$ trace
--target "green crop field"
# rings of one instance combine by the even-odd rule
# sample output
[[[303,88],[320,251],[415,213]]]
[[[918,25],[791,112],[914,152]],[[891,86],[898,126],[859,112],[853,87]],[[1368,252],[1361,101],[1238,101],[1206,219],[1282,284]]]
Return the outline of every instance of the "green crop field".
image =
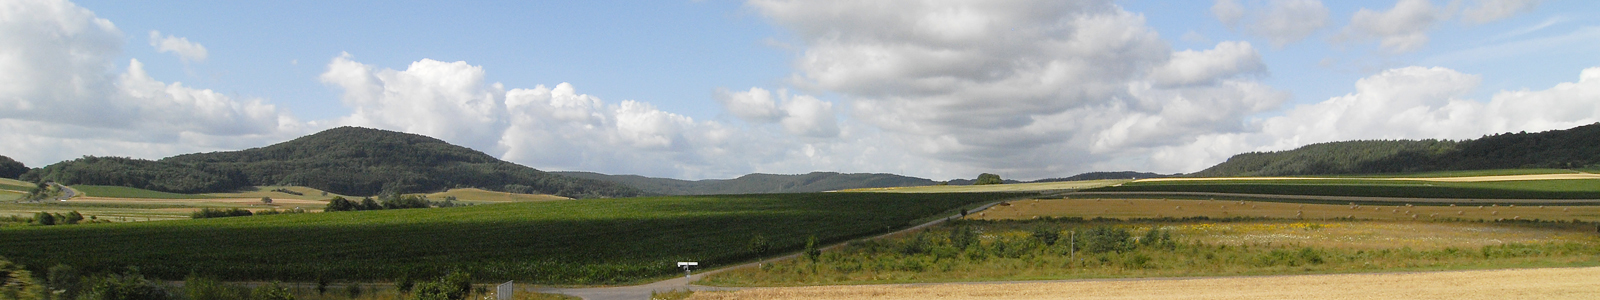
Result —
[[[109,198],[129,198],[152,199],[195,199],[214,198],[206,195],[172,193],[155,191],[135,188],[118,186],[76,185],[71,188],[82,192],[87,196]]]
[[[1089,189],[1088,192],[1197,192],[1288,195],[1436,198],[1499,199],[1600,199],[1600,180],[1587,179],[1533,180],[1476,182],[1445,182],[1398,180],[1358,179],[1292,180],[1205,180],[1133,182],[1117,186]]]
[[[1018,197],[1023,194],[981,193],[943,194],[818,193],[605,199],[511,203],[450,208],[296,214],[187,220],[55,226],[12,226],[0,230],[0,255],[39,269],[62,263],[93,272],[119,271],[131,265],[157,278],[176,279],[196,271],[230,280],[274,280],[307,281],[320,277],[335,280],[389,280],[408,273],[414,278],[437,276],[452,269],[470,272],[476,280],[563,284],[609,284],[630,283],[677,274],[676,261],[697,261],[710,268],[757,258],[746,246],[757,234],[771,241],[772,254],[798,250],[810,235],[828,243],[880,233],[932,216],[952,213],[960,207]]]

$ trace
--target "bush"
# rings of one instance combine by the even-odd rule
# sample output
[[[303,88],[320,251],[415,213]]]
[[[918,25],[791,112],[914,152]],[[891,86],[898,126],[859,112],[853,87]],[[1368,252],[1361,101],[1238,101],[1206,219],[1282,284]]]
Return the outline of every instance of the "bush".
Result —
[[[1126,229],[1108,226],[1097,226],[1084,233],[1083,239],[1085,243],[1085,250],[1092,253],[1119,252],[1125,251],[1133,249],[1134,244],[1131,241],[1131,233]]]
[[[96,279],[89,290],[79,299],[100,300],[158,300],[173,299],[173,295],[155,282],[147,279],[140,274],[137,269],[131,268],[123,275],[110,275]]]
[[[419,300],[459,300],[466,299],[472,288],[470,275],[459,271],[455,271],[437,280],[439,281],[423,283],[416,286],[412,299]]]
[[[1004,181],[999,175],[987,173],[981,173],[973,184],[974,185],[1004,184]]]
[[[202,209],[191,214],[192,219],[214,218],[227,217],[251,216],[255,214],[248,210],[237,208],[224,209],[202,208]]]
[[[1042,227],[1035,229],[1031,234],[1034,239],[1047,246],[1053,246],[1059,239],[1059,232],[1053,229]]]
[[[757,234],[752,238],[747,246],[748,250],[752,253],[759,256],[764,255],[770,250],[771,244],[764,235]]]
[[[817,239],[815,235],[810,235],[807,240],[804,249],[804,254],[810,261],[815,262],[820,258],[821,254],[821,250],[817,246]]]
[[[41,225],[56,225],[56,218],[52,214],[45,212],[38,212],[35,217],[36,222]]]
[[[80,291],[80,278],[76,271],[73,267],[63,264],[58,264],[48,269],[45,279],[45,283],[46,291],[57,296],[58,299],[76,299]]]
[[[281,283],[275,281],[265,285],[263,285],[256,288],[250,293],[250,299],[255,300],[294,300],[295,298],[288,288],[282,285]]]
[[[184,291],[189,300],[222,300],[245,299],[248,294],[248,290],[240,287],[228,285],[212,277],[204,277],[196,275],[189,275],[184,282]]]

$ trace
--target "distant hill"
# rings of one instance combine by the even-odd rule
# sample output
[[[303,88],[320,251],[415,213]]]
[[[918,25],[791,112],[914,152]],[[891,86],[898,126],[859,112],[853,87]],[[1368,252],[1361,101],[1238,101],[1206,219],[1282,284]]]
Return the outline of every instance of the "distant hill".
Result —
[[[434,192],[457,187],[472,187],[504,192],[549,194],[577,198],[637,196],[643,194],[640,190],[609,182],[556,175],[501,160],[475,150],[450,144],[427,136],[356,127],[339,127],[270,146],[239,151],[185,154],[154,161],[114,157],[86,157],[54,164],[25,173],[22,179],[31,181],[48,180],[66,184],[112,185],[180,193],[226,192],[261,185],[289,185],[304,186],[347,195],[374,195],[383,192],[413,193]]]
[[[1176,174],[1172,175],[1165,175],[1156,173],[1127,171],[1120,171],[1118,172],[1092,172],[1080,174],[1064,178],[1050,178],[1031,181],[1029,182],[1050,182],[1073,181],[1093,180],[1116,179],[1134,179],[1157,178],[1176,176]]]
[[[0,178],[6,178],[15,179],[29,170],[24,164],[5,156],[0,156]]]
[[[846,174],[830,172],[816,172],[798,175],[754,174],[745,175],[734,179],[686,180],[647,177],[635,175],[610,175],[588,172],[552,172],[563,176],[609,181],[637,188],[651,194],[676,195],[735,194],[782,193],[817,192],[859,188],[918,186],[932,185],[937,183],[928,179],[889,174],[872,174],[866,173]]]
[[[1222,163],[1191,175],[1199,177],[1361,174],[1526,168],[1600,168],[1600,123],[1567,129],[1533,133],[1524,132],[1497,134],[1470,140],[1455,141],[1441,140],[1381,140],[1334,142],[1308,145],[1294,150],[1271,152],[1255,152],[1236,155]]]

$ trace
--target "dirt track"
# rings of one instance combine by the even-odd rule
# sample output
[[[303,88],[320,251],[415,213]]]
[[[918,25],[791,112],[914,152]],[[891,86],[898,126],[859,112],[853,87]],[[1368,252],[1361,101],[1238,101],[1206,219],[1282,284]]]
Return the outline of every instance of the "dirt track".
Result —
[[[1366,274],[1308,275],[1170,279],[1124,279],[1033,282],[836,286],[824,286],[781,288],[755,288],[725,292],[699,292],[688,299],[1048,299],[1592,299],[1600,297],[1600,267],[1581,268],[1557,268]]]

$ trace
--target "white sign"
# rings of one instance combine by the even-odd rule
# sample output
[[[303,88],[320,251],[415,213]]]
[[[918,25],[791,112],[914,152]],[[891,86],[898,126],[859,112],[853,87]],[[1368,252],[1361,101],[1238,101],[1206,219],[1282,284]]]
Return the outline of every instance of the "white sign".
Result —
[[[514,293],[514,286],[513,281],[508,281],[504,283],[499,285],[498,284],[496,291],[496,295],[498,300],[508,300],[513,299]]]
[[[679,262],[676,264],[680,267],[689,267],[698,266],[698,262]]]

